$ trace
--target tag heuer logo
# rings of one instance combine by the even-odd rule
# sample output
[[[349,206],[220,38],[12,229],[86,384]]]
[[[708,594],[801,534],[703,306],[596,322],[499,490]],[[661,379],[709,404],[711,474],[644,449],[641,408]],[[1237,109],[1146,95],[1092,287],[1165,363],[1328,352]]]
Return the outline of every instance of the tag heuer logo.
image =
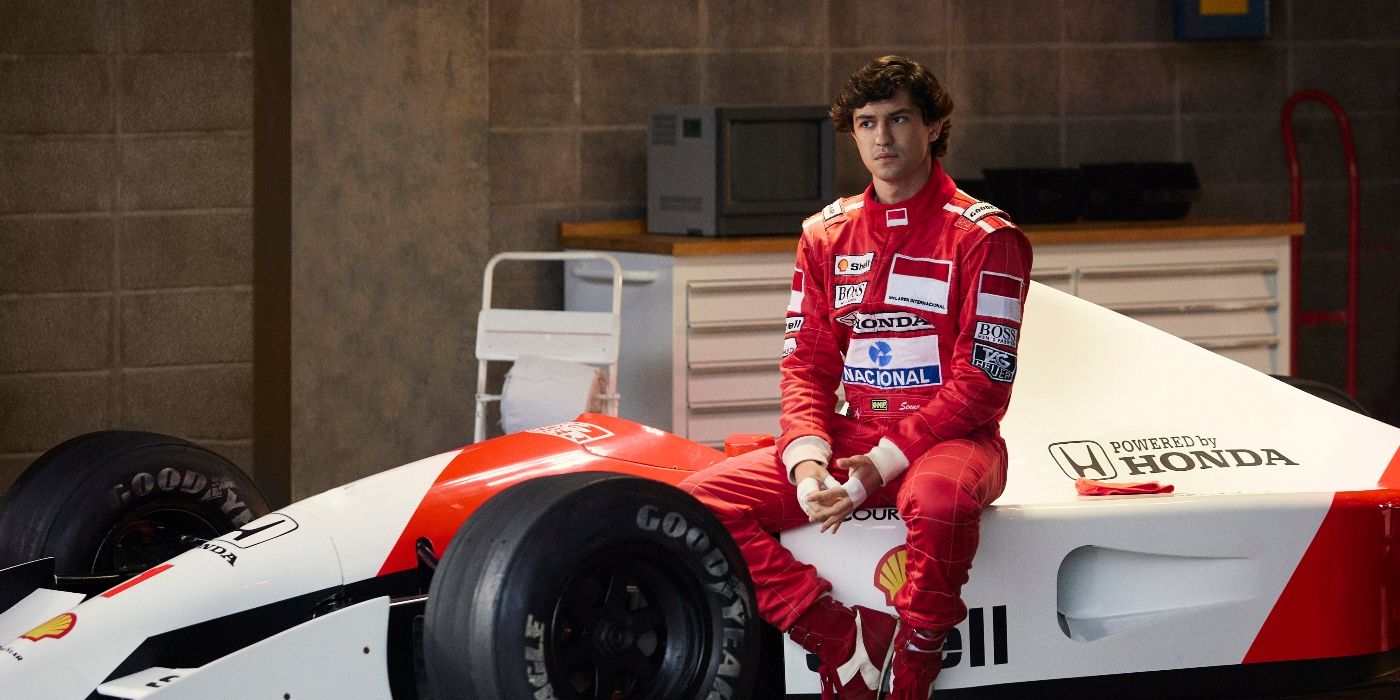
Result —
[[[972,364],[980,369],[990,378],[995,381],[1006,383],[1013,381],[1016,371],[1016,355],[979,343],[974,342]]]

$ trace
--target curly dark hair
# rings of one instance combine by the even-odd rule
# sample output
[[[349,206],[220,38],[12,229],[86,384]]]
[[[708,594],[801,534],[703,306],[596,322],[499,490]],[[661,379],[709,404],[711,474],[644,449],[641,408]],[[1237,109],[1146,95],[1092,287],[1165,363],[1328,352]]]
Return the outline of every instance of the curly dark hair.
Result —
[[[846,82],[839,96],[829,109],[829,115],[838,131],[849,132],[853,130],[853,112],[866,104],[893,98],[899,90],[907,90],[912,103],[920,108],[925,124],[931,124],[936,120],[942,120],[941,134],[930,146],[931,153],[937,157],[945,156],[951,128],[952,100],[933,74],[918,62],[902,56],[888,55],[874,60],[854,73]]]

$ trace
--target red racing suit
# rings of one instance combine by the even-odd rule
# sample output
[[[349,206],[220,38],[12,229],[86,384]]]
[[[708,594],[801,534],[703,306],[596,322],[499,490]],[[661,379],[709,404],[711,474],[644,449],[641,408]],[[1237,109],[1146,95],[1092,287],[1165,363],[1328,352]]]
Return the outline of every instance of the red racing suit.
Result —
[[[803,459],[819,460],[841,481],[848,476],[834,460],[861,453],[873,460],[885,483],[862,506],[896,505],[908,529],[908,579],[894,599],[901,616],[921,627],[940,629],[952,626],[966,614],[959,595],[976,549],[978,517],[1005,485],[1006,454],[997,424],[1007,407],[1016,370],[1016,352],[1032,258],[1029,240],[997,208],[961,193],[935,160],[929,180],[915,196],[892,205],[876,202],[871,187],[862,195],[838,200],[803,222],[781,361],[782,433],[776,448],[734,458],[696,474],[682,485],[719,514],[733,532],[750,567],[761,612],[770,623],[785,631],[810,602],[831,586],[808,565],[797,561],[769,534],[808,522],[796,499],[790,471]],[[850,419],[836,414],[837,385],[844,387]]]

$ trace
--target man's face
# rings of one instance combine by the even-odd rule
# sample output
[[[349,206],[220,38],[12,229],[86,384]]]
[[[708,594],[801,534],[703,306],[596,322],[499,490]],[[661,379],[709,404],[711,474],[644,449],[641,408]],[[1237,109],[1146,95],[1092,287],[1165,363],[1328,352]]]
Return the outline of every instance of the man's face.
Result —
[[[941,121],[930,124],[924,124],[922,110],[912,103],[907,91],[901,90],[888,100],[869,103],[854,110],[852,133],[864,163],[874,178],[891,182],[898,182],[923,170],[924,165],[931,157],[929,144],[938,138],[941,131]]]

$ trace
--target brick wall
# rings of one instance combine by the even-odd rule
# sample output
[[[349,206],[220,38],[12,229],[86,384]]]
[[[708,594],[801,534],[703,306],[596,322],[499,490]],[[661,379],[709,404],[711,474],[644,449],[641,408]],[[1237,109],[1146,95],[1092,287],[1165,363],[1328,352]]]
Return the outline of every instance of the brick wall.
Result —
[[[0,484],[7,484],[40,452],[77,433],[115,427],[169,432],[205,442],[248,467],[251,395],[251,146],[252,102],[251,3],[112,0],[0,0]]]
[[[849,73],[875,56],[898,51],[922,61],[942,79],[955,98],[954,130],[946,166],[955,178],[977,178],[983,168],[1057,166],[1125,159],[1194,161],[1204,186],[1193,216],[1287,219],[1289,199],[1278,112],[1292,91],[1311,86],[1335,93],[1353,117],[1363,178],[1362,400],[1390,422],[1400,422],[1400,278],[1391,269],[1400,252],[1400,69],[1400,13],[1389,0],[1360,0],[1340,13],[1330,0],[1274,0],[1268,41],[1178,44],[1172,40],[1171,3],[1160,0],[822,0],[567,0],[491,0],[490,45],[492,249],[549,249],[559,220],[645,216],[645,118],[648,106],[663,103],[827,104]],[[1324,109],[1310,105],[1298,110],[1296,124],[1306,181],[1305,307],[1316,308],[1341,304],[1345,226],[1345,182],[1336,130]],[[1341,332],[1320,328],[1303,335],[1302,374],[1341,384]],[[517,277],[508,291],[522,303],[559,304],[557,271]],[[839,139],[838,191],[855,194],[868,181],[849,140]]]

